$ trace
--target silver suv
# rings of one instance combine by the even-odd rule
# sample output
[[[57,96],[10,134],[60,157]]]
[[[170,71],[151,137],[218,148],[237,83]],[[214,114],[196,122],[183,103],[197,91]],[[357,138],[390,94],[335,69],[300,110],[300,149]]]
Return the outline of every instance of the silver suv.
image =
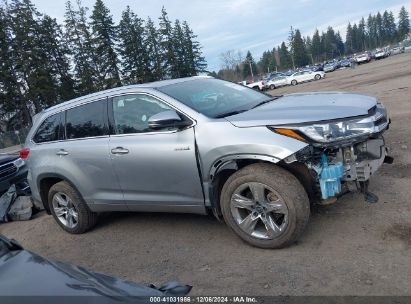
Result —
[[[39,200],[62,228],[71,233],[82,233],[95,226],[98,212],[115,211],[180,212],[205,214],[211,211],[217,217],[223,219],[236,234],[250,244],[264,248],[278,248],[291,244],[302,234],[309,220],[310,203],[330,204],[356,184],[366,195],[369,201],[375,200],[375,196],[367,192],[368,180],[384,161],[389,161],[382,136],[389,124],[385,108],[372,97],[354,94],[329,92],[285,95],[273,97],[243,86],[207,77],[192,77],[117,88],[75,99],[50,108],[36,115],[22,155],[27,158],[29,170],[28,177],[34,199]]]

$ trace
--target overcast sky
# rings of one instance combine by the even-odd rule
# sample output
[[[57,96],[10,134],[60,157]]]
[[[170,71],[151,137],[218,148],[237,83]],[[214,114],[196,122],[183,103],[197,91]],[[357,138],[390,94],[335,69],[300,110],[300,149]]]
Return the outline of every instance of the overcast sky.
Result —
[[[410,13],[411,11],[411,0],[337,0],[233,0],[104,0],[117,23],[125,6],[129,5],[133,11],[143,18],[149,16],[153,19],[157,19],[164,5],[171,19],[187,20],[194,31],[203,47],[203,51],[209,65],[208,70],[218,70],[220,66],[220,60],[219,56],[223,51],[232,50],[251,51],[257,61],[264,50],[271,49],[287,39],[290,26],[300,29],[303,35],[312,35],[315,29],[324,30],[330,25],[341,32],[343,39],[345,38],[345,29],[348,22],[358,22],[362,16],[367,17],[369,13],[382,12],[386,9],[394,12],[396,19],[400,8],[403,4]],[[48,14],[62,22],[64,18],[65,0],[32,0],[40,12]],[[83,0],[83,4],[91,9],[95,0]]]

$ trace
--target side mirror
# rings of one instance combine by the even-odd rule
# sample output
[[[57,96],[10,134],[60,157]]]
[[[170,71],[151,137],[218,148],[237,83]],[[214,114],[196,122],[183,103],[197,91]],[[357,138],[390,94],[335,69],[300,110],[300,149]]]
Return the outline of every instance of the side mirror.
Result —
[[[182,120],[180,116],[178,115],[176,111],[172,110],[167,110],[156,114],[152,116],[148,119],[148,124],[149,128],[153,129],[174,128],[180,128],[185,127],[191,125],[191,121],[186,120]]]

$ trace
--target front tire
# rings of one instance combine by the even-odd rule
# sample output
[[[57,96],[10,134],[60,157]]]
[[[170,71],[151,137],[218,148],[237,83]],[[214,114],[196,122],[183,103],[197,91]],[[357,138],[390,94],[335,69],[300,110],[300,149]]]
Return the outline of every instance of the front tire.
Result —
[[[321,79],[321,75],[320,74],[316,74],[314,78],[316,80],[317,80]]]
[[[291,83],[291,85],[295,86],[296,84],[297,86],[297,81],[296,80],[292,80]]]
[[[58,182],[49,189],[48,200],[51,212],[57,223],[67,232],[74,234],[80,234],[89,230],[94,227],[97,221],[97,214],[91,211],[80,195],[70,184],[65,181]]]
[[[307,194],[303,187],[296,177],[284,169],[273,165],[265,164],[252,164],[236,172],[227,180],[222,189],[220,200],[222,213],[226,223],[241,239],[254,246],[262,248],[280,248],[285,247],[295,242],[305,229],[309,219],[310,211],[310,206]]]
[[[274,90],[276,88],[274,84],[271,84],[269,87],[270,90]]]

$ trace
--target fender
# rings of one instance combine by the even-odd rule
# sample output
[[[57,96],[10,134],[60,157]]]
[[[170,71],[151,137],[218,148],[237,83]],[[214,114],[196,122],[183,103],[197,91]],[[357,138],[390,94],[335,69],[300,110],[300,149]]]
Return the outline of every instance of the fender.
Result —
[[[237,166],[236,161],[241,160],[259,160],[274,163],[272,164],[278,163],[281,159],[272,156],[260,154],[233,154],[222,157],[214,162],[209,171],[208,178],[209,176],[210,181],[213,181],[216,175],[222,170],[226,168],[233,169],[238,169]]]

